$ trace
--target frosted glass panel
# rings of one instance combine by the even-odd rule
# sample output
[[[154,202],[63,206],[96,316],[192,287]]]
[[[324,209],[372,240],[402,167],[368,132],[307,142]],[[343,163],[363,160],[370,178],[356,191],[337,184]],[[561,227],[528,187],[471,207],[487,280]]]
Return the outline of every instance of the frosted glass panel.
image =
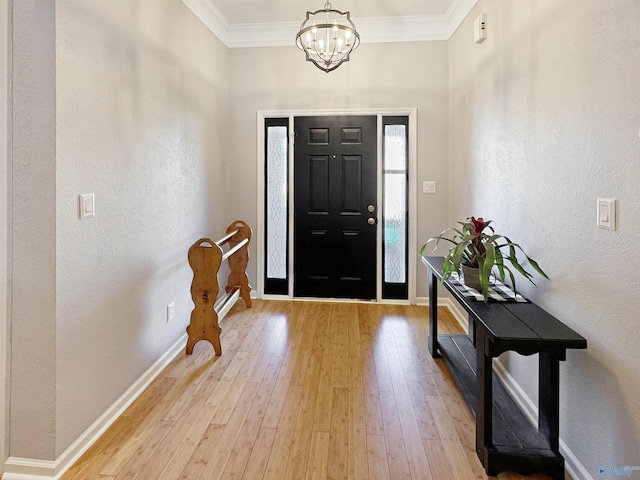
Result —
[[[385,125],[384,134],[384,195],[383,225],[384,237],[384,283],[406,283],[406,250],[407,246],[406,235],[407,227],[406,223],[407,209],[406,191],[407,185],[407,141],[405,125]]]
[[[383,217],[384,241],[384,281],[388,283],[405,283],[406,277],[406,175],[402,173],[385,173],[384,178],[384,213]]]
[[[267,227],[266,252],[267,278],[286,279],[287,267],[286,263],[287,257],[287,150],[287,127],[281,126],[273,126],[267,128],[267,154],[266,163],[267,185],[266,189]]]
[[[384,167],[385,171],[393,170],[400,171],[405,171],[407,164],[406,153],[407,155],[406,134],[406,125],[385,125],[385,134],[384,143],[385,147],[384,152]]]

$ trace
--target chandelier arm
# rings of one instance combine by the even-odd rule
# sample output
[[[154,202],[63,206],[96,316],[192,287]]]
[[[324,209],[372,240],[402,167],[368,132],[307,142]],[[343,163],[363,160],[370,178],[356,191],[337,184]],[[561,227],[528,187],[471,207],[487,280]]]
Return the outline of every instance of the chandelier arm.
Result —
[[[329,58],[333,59],[333,57],[334,57],[336,53],[336,49],[337,43],[334,43],[333,45],[333,49],[331,55],[331,57]]]
[[[317,50],[317,42],[314,42],[313,45],[313,51],[315,55],[316,58],[318,58],[318,60],[322,61],[322,52]],[[317,65],[317,62],[314,61],[312,56],[311,62],[312,60],[312,62]]]

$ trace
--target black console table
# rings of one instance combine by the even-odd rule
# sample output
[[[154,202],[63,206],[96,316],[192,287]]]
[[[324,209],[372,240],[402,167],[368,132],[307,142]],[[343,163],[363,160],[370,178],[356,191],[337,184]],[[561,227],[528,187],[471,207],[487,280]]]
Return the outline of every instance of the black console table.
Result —
[[[438,335],[437,318],[437,286],[442,277],[444,257],[421,257],[428,270],[430,324],[428,346],[432,357],[442,356],[466,401],[476,418],[476,451],[488,476],[494,476],[503,471],[512,471],[522,474],[544,473],[555,480],[564,480],[564,459],[559,452],[559,362],[566,360],[566,348],[585,349],[588,343],[582,336],[533,303],[482,302],[468,299],[446,280],[443,284],[469,315],[469,335]],[[514,351],[523,355],[539,354],[539,410],[538,429],[532,426],[493,374],[492,359],[507,351]]]

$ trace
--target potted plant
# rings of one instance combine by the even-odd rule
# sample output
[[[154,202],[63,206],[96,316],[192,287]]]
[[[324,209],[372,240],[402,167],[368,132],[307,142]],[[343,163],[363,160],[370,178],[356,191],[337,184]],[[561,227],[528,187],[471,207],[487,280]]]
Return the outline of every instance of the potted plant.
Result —
[[[490,225],[492,221],[481,218],[470,217],[464,222],[459,221],[461,228],[448,228],[439,235],[428,239],[420,248],[421,255],[429,243],[435,242],[435,250],[441,240],[453,244],[445,257],[443,272],[443,281],[449,277],[454,271],[459,273],[462,267],[465,284],[483,293],[485,303],[488,298],[489,281],[494,265],[497,269],[500,280],[504,283],[506,271],[508,273],[514,290],[516,285],[513,268],[534,284],[533,277],[520,263],[516,255],[518,249],[537,273],[548,279],[547,275],[539,266],[536,261],[529,257],[519,245],[513,242],[507,237],[496,233]],[[477,284],[473,284],[473,276],[477,276]],[[505,260],[510,262],[512,269],[506,264]]]

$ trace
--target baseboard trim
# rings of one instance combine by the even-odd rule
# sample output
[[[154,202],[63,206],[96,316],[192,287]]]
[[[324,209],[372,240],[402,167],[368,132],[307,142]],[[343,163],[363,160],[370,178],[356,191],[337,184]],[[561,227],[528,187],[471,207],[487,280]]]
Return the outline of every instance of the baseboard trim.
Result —
[[[468,327],[468,320],[466,315],[464,311],[460,309],[459,304],[451,299],[447,297],[438,297],[437,301],[437,305],[447,307],[454,318],[458,322],[462,329],[466,332]],[[429,297],[417,297],[416,301],[417,305],[428,306],[429,304]]]
[[[421,306],[425,306],[429,304],[429,302],[428,297],[416,297],[416,304]],[[439,300],[440,302],[440,299]]]
[[[65,472],[60,472],[60,476],[56,476],[56,463],[58,462],[15,457],[9,457],[5,463],[5,471],[2,475],[2,480],[36,480],[57,479]]]
[[[568,447],[564,441],[560,437],[559,442],[559,448],[561,453],[565,459],[565,470],[573,480],[594,480],[594,478],[589,474],[587,470]]]
[[[449,310],[453,317],[458,322],[462,329],[466,332],[468,331],[468,316],[465,311],[460,308],[459,304],[451,299],[447,298],[445,303],[443,303]]]
[[[104,433],[131,404],[185,347],[187,340],[186,332],[140,377],[127,390],[123,395],[119,398],[72,444],[54,461],[48,461],[16,457],[9,457],[5,463],[5,470],[2,476],[2,480],[58,480]]]

